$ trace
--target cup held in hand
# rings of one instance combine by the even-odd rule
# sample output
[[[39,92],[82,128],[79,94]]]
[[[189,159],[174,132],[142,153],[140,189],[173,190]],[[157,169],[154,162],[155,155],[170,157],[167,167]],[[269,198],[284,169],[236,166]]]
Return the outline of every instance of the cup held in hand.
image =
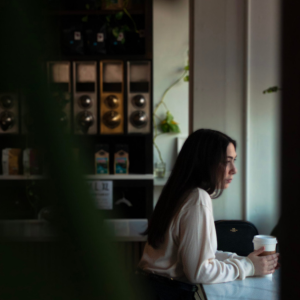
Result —
[[[253,240],[254,246],[254,250],[257,250],[264,246],[265,247],[265,251],[258,256],[265,256],[273,254],[277,253],[276,252],[276,247],[277,241],[276,237],[267,235],[256,235]]]

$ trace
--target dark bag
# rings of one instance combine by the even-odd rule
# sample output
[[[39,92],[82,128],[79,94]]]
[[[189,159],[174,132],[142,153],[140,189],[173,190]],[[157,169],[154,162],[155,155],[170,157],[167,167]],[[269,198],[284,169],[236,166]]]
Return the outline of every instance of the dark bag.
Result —
[[[238,220],[219,220],[215,222],[216,234],[217,236],[218,250],[235,253],[241,256],[247,256],[254,251],[253,241],[253,237],[258,234],[257,228],[250,222]]]

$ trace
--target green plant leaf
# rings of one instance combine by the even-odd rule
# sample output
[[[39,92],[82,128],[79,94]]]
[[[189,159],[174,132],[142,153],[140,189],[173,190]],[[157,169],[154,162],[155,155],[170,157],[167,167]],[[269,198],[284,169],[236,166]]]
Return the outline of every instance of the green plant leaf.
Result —
[[[90,9],[90,5],[88,4],[85,5],[85,6],[88,11]]]
[[[120,32],[119,27],[116,27],[112,29],[112,31],[113,35],[117,38],[118,37]]]
[[[184,81],[187,82],[189,82],[189,75],[188,75],[184,77]]]
[[[170,128],[170,132],[176,133],[180,133],[180,130],[178,125],[176,124],[178,123],[173,122],[175,123],[171,123],[169,126]]]
[[[168,111],[166,115],[166,120],[165,118],[166,123],[169,123],[170,124],[174,118],[172,114]]]
[[[272,86],[274,87],[271,87],[263,91],[264,95],[266,93],[271,93],[279,91],[281,89],[277,86]]]
[[[188,71],[189,69],[189,65],[185,66],[184,70]]]
[[[125,39],[124,37],[121,41],[121,44],[124,44],[125,43]]]
[[[117,13],[116,13],[115,17],[117,20],[121,20],[124,14],[124,13],[125,12],[121,11]]]
[[[106,20],[109,24],[111,20],[111,15],[107,15],[106,18]]]
[[[88,20],[88,16],[84,16],[83,18],[82,16],[82,22],[87,22]]]
[[[128,25],[123,25],[122,27],[122,31],[131,31],[131,30]]]
[[[170,131],[170,129],[169,124],[165,123],[159,125],[162,125],[160,127],[162,132],[166,133]]]

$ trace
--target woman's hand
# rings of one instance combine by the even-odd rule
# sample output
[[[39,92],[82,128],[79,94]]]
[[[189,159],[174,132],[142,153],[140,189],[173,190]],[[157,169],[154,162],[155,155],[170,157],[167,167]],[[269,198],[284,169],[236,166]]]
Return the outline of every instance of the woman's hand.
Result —
[[[255,270],[255,276],[261,276],[269,274],[274,273],[275,269],[278,269],[279,265],[278,264],[278,258],[279,254],[277,253],[271,255],[265,256],[258,256],[265,251],[265,247],[261,247],[260,249],[256,250],[248,255],[248,257],[252,262],[254,266]]]

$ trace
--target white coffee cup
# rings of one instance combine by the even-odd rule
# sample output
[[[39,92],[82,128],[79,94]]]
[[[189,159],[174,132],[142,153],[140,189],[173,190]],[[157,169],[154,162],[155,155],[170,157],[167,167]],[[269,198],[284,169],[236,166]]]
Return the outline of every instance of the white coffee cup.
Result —
[[[254,246],[254,250],[257,250],[264,246],[265,247],[265,251],[258,256],[263,256],[270,255],[276,253],[276,247],[277,241],[276,237],[267,235],[256,235],[253,240]]]
[[[265,251],[258,256],[264,256],[271,255],[276,253],[276,247],[277,241],[276,237],[267,235],[256,235],[253,240],[254,246],[254,250],[257,250],[264,246],[265,247]],[[268,274],[270,275],[264,275],[268,277],[273,275],[272,274]]]

